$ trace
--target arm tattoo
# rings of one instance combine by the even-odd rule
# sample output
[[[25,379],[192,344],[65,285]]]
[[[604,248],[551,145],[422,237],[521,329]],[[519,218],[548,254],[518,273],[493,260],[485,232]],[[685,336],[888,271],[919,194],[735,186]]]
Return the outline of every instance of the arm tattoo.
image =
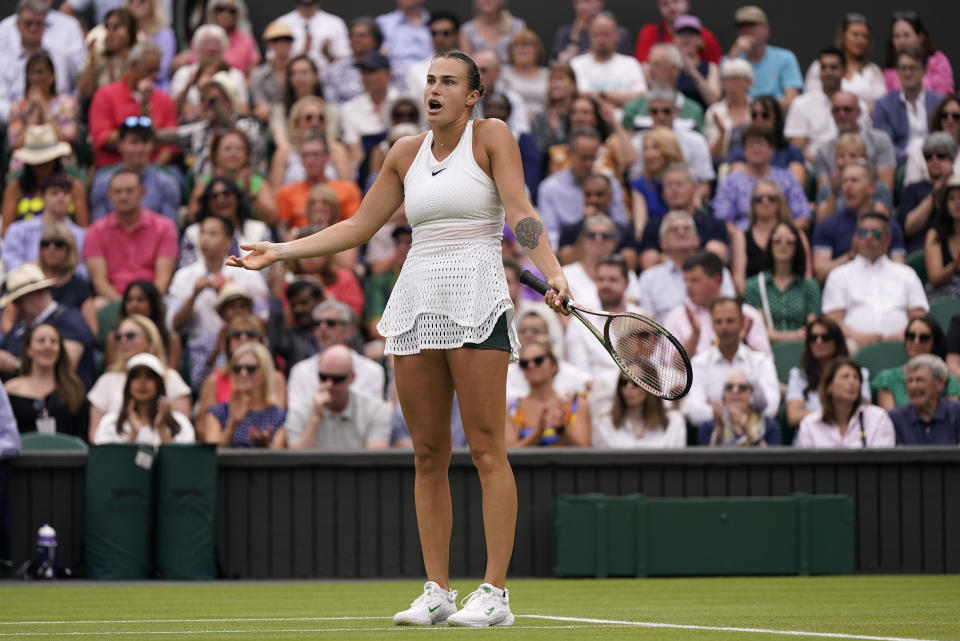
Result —
[[[519,221],[516,225],[514,231],[516,237],[520,245],[525,248],[532,250],[538,247],[540,235],[543,231],[543,225],[534,217],[528,217]]]

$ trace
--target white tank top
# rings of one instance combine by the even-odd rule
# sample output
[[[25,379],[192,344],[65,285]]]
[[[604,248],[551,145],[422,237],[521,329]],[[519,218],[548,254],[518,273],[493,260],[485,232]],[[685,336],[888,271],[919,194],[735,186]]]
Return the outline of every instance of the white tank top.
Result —
[[[460,347],[466,342],[478,343],[488,338],[499,316],[505,312],[512,322],[512,305],[504,276],[500,243],[504,222],[504,212],[495,183],[477,164],[473,154],[473,121],[469,121],[455,149],[440,163],[432,153],[433,132],[427,134],[404,179],[406,214],[413,231],[412,246],[378,326],[380,333],[387,339],[385,352],[397,354],[417,353],[422,349],[444,349]],[[509,332],[515,358],[518,345],[514,327],[511,321]]]

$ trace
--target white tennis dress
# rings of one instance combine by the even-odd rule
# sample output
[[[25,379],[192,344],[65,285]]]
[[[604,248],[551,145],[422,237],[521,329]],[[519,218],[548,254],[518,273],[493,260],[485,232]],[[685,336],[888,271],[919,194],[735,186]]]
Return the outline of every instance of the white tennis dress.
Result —
[[[502,263],[501,244],[505,215],[495,183],[476,163],[473,152],[473,121],[469,121],[455,150],[440,163],[432,154],[433,134],[428,132],[404,179],[406,215],[412,228],[412,246],[377,328],[386,339],[386,353],[403,355],[417,353],[422,349],[447,349],[460,347],[465,343],[481,343],[489,337],[497,320],[506,312],[511,348],[511,360],[517,360],[519,345],[513,321],[513,307],[507,287]]]

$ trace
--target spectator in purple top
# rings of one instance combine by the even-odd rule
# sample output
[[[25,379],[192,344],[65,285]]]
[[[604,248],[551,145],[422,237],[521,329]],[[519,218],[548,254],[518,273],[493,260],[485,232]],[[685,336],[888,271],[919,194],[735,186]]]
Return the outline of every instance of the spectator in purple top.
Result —
[[[926,89],[945,94],[953,93],[955,87],[952,66],[944,53],[935,48],[919,15],[913,11],[898,11],[893,13],[890,28],[890,35],[886,47],[884,76],[888,90],[893,91],[901,88],[901,82],[896,68],[898,53],[908,47],[919,47],[927,57],[927,71],[922,83]]]
[[[716,195],[713,202],[714,214],[718,219],[723,220],[735,227],[744,230],[748,227],[751,195],[756,182],[765,178],[777,183],[783,190],[789,206],[797,225],[804,230],[809,228],[811,215],[808,202],[801,186],[790,170],[772,166],[772,161],[775,149],[775,139],[771,129],[753,125],[746,130],[742,136],[746,164],[742,170],[734,172],[719,181]]]

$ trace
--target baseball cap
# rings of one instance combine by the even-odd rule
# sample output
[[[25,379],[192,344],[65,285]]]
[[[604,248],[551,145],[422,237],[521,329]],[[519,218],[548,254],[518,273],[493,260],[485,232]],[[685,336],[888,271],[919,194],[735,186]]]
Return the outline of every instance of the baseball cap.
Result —
[[[690,30],[702,33],[703,28],[701,21],[696,16],[688,15],[683,15],[676,19],[673,25],[674,33],[683,30]]]
[[[768,25],[768,20],[766,14],[761,8],[755,5],[748,5],[740,8],[736,11],[734,19],[735,24],[761,24]]]

